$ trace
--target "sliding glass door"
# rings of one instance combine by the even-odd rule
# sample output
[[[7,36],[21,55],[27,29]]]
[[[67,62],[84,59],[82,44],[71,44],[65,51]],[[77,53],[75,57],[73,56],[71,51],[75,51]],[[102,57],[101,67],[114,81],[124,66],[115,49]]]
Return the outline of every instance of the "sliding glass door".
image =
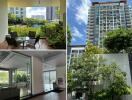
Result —
[[[43,80],[44,84],[43,82],[44,90],[46,92],[53,90],[53,83],[56,82],[56,71],[44,71],[43,74]]]

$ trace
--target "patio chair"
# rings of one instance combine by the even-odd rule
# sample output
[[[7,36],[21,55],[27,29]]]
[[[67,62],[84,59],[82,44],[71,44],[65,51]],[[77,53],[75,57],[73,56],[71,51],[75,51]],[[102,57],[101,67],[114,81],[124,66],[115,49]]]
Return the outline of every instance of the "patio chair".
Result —
[[[9,46],[7,47],[12,46],[11,38],[8,36],[7,35],[5,39],[8,45]]]
[[[29,31],[28,35],[30,39],[35,39],[36,33],[35,31]]]
[[[15,38],[12,38],[7,36],[6,39],[8,46],[9,48],[9,46],[18,47],[18,44]]]
[[[12,38],[17,38],[18,36],[17,32],[12,32],[10,33],[11,37]]]
[[[28,41],[27,46],[30,46],[34,48],[35,50],[35,46],[38,42],[39,47],[41,46],[39,44],[40,36],[39,34],[36,38],[37,39],[31,39]]]

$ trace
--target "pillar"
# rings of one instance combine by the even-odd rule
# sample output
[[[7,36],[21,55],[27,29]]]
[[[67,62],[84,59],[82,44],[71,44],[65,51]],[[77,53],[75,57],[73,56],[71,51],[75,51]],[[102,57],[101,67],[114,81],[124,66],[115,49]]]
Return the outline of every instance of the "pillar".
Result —
[[[60,20],[63,21],[63,26],[65,33],[66,31],[66,0],[60,0]]]
[[[40,59],[36,57],[32,57],[32,94],[35,95],[43,92],[44,91],[43,86],[43,70],[42,66],[43,66],[41,59]]]
[[[8,1],[6,0],[0,0],[0,42],[3,42],[5,39],[5,34],[8,34]]]

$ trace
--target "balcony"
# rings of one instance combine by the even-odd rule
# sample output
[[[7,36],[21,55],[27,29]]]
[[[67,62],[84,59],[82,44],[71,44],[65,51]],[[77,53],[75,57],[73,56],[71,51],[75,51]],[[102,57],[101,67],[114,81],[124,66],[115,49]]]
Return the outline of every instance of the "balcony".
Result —
[[[45,32],[49,33],[49,31],[48,26],[53,23],[54,25],[60,24],[60,30],[64,31],[63,32],[61,37],[65,37],[62,39],[65,40],[66,22],[66,0],[49,0],[51,1],[43,0],[28,0],[30,1],[24,0],[1,0],[0,3],[0,13],[1,11],[0,18],[0,22],[5,24],[0,24],[0,38],[1,36],[0,43],[0,49],[50,49],[50,48],[54,49],[58,48],[59,47],[59,49],[65,49],[66,43],[63,42],[63,44],[61,48],[60,45],[57,47],[56,46],[56,45],[61,43],[62,42],[58,43],[57,42],[54,38],[50,39],[48,36],[44,35],[44,30],[40,32],[39,32],[31,27],[27,27],[27,25],[23,25],[22,26],[23,22],[21,24],[13,23],[15,24],[14,27],[10,27],[10,25],[8,25],[8,19],[9,21],[8,12],[8,8],[11,7],[18,7],[16,8],[23,7],[48,7],[46,6],[58,7],[60,11],[59,12],[58,16],[59,16],[59,21],[49,22],[44,25],[43,26],[47,25],[47,29],[45,29]],[[36,32],[36,35],[34,37],[34,41],[33,39],[31,40],[35,42],[33,44],[33,48],[31,47],[25,47],[26,45],[26,41],[28,41],[30,39],[29,34],[30,31],[36,31],[31,33],[35,34],[34,33]],[[17,40],[11,40],[12,38],[12,33],[17,33],[17,39],[15,38]],[[56,29],[51,32],[50,30],[51,35],[57,35],[58,33],[56,30]],[[16,44],[20,44],[18,43],[21,42],[21,45],[20,45],[16,47]],[[36,40],[37,41],[38,41],[36,45],[34,45]],[[15,41],[16,43],[11,43],[11,41]],[[30,25],[31,25],[31,21],[27,24]],[[12,44],[14,45],[10,47],[8,47]],[[23,32],[24,32],[24,34],[20,34]],[[55,38],[58,39],[57,38],[59,35]],[[31,42],[30,43],[32,46]],[[9,31],[8,29],[9,27]],[[42,29],[44,29],[43,27]]]

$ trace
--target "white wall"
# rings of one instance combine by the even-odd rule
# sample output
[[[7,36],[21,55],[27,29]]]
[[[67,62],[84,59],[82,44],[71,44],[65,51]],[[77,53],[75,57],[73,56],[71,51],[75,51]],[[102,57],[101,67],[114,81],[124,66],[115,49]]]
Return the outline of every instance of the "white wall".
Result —
[[[43,63],[43,71],[45,71],[56,70],[56,66],[55,66],[48,64]]]
[[[43,63],[42,65],[42,60],[36,57],[32,57],[32,92],[33,94],[37,94],[43,92],[43,76],[42,78],[43,73],[42,69]]]
[[[5,38],[5,34],[8,34],[8,9],[7,0],[0,0],[0,42],[3,42]]]
[[[111,62],[115,62],[118,66],[119,64],[119,66],[122,70],[122,71],[126,72],[127,76],[126,75],[127,80],[127,84],[130,86],[131,86],[132,89],[131,77],[129,63],[128,54],[106,54],[102,56],[107,59],[107,63],[110,64]],[[132,93],[131,95],[125,96],[124,95],[123,100],[132,100],[131,97],[132,99]]]
[[[115,62],[118,66],[119,64],[119,66],[121,69],[123,71],[127,73],[127,81],[128,85],[132,86],[131,81],[131,77],[130,72],[129,63],[128,54],[107,54],[102,56],[105,56],[103,57],[107,59],[107,63],[110,64],[111,62]]]
[[[59,87],[64,88],[66,88],[66,66],[60,66],[58,67],[57,65],[56,69],[56,73],[57,85],[58,83],[58,78],[62,78],[63,80],[63,81],[62,85],[59,85]]]

